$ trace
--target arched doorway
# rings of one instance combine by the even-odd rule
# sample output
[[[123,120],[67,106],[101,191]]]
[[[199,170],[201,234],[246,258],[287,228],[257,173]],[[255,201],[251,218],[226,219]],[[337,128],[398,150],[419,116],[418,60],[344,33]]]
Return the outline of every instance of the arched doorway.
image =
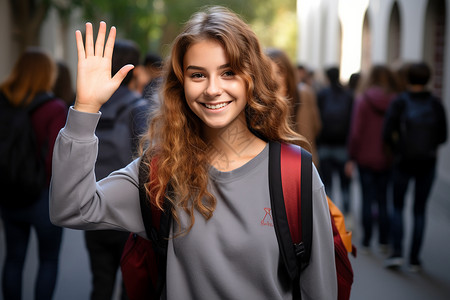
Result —
[[[397,2],[395,2],[392,8],[389,23],[388,41],[387,62],[390,65],[394,64],[398,64],[400,59],[401,35],[401,28],[400,15],[399,8]]]
[[[446,7],[445,0],[429,0],[426,12],[425,30],[423,47],[424,59],[430,66],[432,69],[433,75],[430,84],[430,88],[437,96],[442,97],[442,89],[444,81],[444,69],[445,49],[446,43],[445,39],[446,17]]]

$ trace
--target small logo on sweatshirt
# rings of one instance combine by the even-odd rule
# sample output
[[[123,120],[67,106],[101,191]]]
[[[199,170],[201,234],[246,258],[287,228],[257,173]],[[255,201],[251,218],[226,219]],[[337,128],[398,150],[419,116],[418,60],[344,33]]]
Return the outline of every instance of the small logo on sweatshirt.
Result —
[[[262,220],[261,219],[261,224],[262,226],[266,226],[273,227],[273,220],[271,212],[271,208],[264,208],[265,214]]]

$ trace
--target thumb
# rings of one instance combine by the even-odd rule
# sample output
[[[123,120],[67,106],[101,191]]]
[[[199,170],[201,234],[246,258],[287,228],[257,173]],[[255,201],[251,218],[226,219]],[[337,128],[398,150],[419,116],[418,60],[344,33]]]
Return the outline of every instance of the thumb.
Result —
[[[128,72],[134,68],[134,65],[130,64],[128,64],[124,66],[113,76],[112,80],[118,85],[122,82],[128,73]]]

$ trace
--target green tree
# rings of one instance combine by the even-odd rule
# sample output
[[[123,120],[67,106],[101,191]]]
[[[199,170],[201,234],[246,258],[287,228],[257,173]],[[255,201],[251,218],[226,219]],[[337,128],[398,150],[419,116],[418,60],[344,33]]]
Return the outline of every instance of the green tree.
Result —
[[[280,47],[287,51],[293,58],[295,54],[296,42],[296,0],[251,0],[247,1],[237,0],[131,0],[9,0],[12,14],[14,38],[22,51],[29,45],[38,45],[41,27],[51,8],[56,9],[60,17],[63,32],[68,32],[70,16],[74,9],[81,8],[85,21],[90,21],[94,24],[94,28],[98,28],[98,22],[104,20],[110,25],[115,25],[118,29],[118,36],[135,41],[140,47],[142,52],[152,51],[165,54],[167,47],[173,40],[180,30],[182,26],[194,12],[207,5],[222,5],[228,7],[242,16],[254,29],[264,46]]]
[[[214,0],[134,0],[83,0],[88,4],[83,6],[85,18],[96,23],[103,19],[110,25],[114,24],[118,29],[118,36],[133,40],[138,44],[143,52],[152,51],[166,54],[168,47],[179,32],[181,28],[191,15],[202,7],[208,5],[222,5],[228,7],[239,14],[249,23],[259,36],[264,46],[271,46],[283,48],[294,58],[296,43],[296,0],[272,0],[266,1],[252,0],[248,1],[236,0],[224,0],[220,1]]]

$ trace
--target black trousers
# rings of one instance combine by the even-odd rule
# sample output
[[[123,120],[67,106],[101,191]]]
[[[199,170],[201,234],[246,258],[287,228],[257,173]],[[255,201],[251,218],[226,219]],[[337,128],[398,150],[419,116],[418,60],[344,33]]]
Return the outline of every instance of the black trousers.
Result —
[[[101,230],[97,231],[85,231],[85,240],[89,256],[92,275],[92,285],[91,300],[111,300],[113,296],[116,280],[117,271],[120,269],[120,261],[125,243],[126,243],[129,233],[109,230]],[[121,299],[124,300],[128,299],[124,286],[122,285]]]

